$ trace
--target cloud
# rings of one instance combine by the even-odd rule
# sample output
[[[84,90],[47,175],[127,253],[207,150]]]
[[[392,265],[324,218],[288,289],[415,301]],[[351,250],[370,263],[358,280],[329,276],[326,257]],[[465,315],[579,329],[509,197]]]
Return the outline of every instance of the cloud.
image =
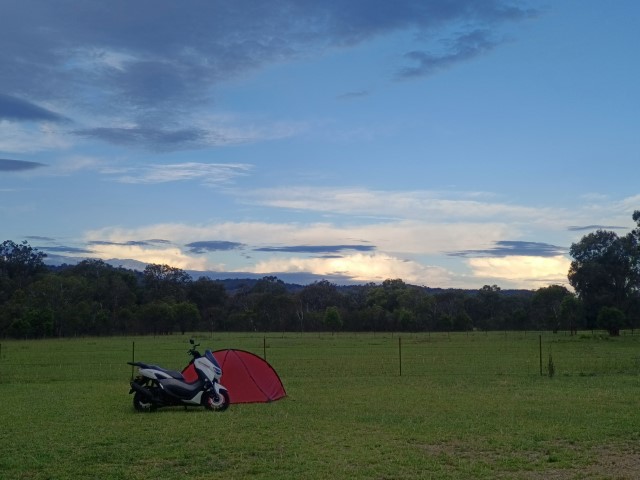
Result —
[[[391,191],[356,188],[330,188],[307,186],[298,186],[237,192],[238,198],[247,203],[280,208],[321,212],[336,214],[369,216],[381,219],[396,219],[400,218],[434,222],[467,221],[471,223],[493,219],[500,223],[511,219],[521,220],[526,219],[558,218],[562,213],[559,209],[526,207],[491,201],[491,195],[474,192],[445,192],[421,190],[415,191]]]
[[[75,134],[84,137],[93,138],[117,145],[130,146],[146,146],[159,151],[168,151],[184,149],[201,148],[205,146],[211,139],[211,135],[207,132],[203,130],[194,128],[190,129],[169,130],[156,128],[144,127],[118,128],[101,127],[74,131]]]
[[[507,24],[532,16],[532,11],[509,0],[398,0],[391,3],[383,0],[330,0],[319,2],[240,0],[231,3],[218,0],[194,2],[188,6],[168,0],[111,1],[106,9],[102,3],[73,0],[56,5],[47,0],[32,0],[28,2],[11,2],[0,17],[3,45],[0,57],[3,73],[0,77],[0,119],[61,121],[66,116],[76,119],[104,117],[104,124],[76,129],[76,134],[126,146],[137,144],[159,150],[193,148],[229,141],[221,132],[204,131],[194,126],[194,113],[212,105],[214,90],[225,82],[274,64],[320,56],[332,51],[356,46],[383,36],[408,33],[418,43],[428,43],[435,37],[443,39],[447,46],[444,53],[429,54],[424,48],[415,49],[405,57],[419,64],[403,69],[403,76],[424,75],[483,54],[499,44],[493,39]],[[65,116],[44,108],[42,104],[65,105],[70,111]],[[112,119],[123,120],[135,126],[123,128]],[[407,48],[398,46],[397,57],[402,59]],[[365,93],[351,92],[350,97]]]
[[[11,172],[31,170],[43,167],[47,165],[38,162],[26,161],[7,159],[0,159],[0,171]]]
[[[490,257],[495,258],[513,256],[552,257],[567,253],[567,248],[560,247],[544,243],[537,242],[515,241],[495,241],[496,246],[488,249],[478,250],[471,250],[452,252],[446,254],[450,256],[465,257]]]
[[[360,253],[336,258],[277,258],[259,262],[250,271],[258,273],[280,272],[284,273],[303,272],[310,273],[317,276],[340,276],[358,282],[382,281],[391,278],[400,278],[409,283],[419,284],[444,285],[450,284],[452,275],[445,268],[425,266],[413,261],[409,261],[385,254],[365,254]]]
[[[423,51],[414,51],[404,54],[406,58],[416,63],[417,65],[401,69],[396,78],[402,79],[429,76],[443,69],[448,68],[456,64],[473,59],[489,52],[501,43],[491,39],[489,32],[482,30],[475,31],[463,34],[449,42],[451,44],[447,46],[444,53],[436,54],[430,53]]]
[[[298,254],[336,253],[335,246],[356,245],[363,251],[372,251],[370,245],[375,245],[375,250],[382,252],[400,252],[404,256],[439,255],[444,251],[460,251],[469,250],[480,244],[491,244],[499,237],[503,237],[514,233],[513,229],[501,224],[489,223],[433,223],[418,221],[394,221],[379,223],[375,222],[359,224],[305,223],[228,222],[199,225],[189,225],[176,223],[151,225],[134,228],[108,228],[87,232],[88,239],[107,239],[110,243],[124,244],[132,238],[169,238],[173,245],[188,245],[194,238],[206,242],[208,237],[243,245],[257,254],[281,254],[292,253],[274,251],[273,246],[285,245],[304,246]],[[322,245],[321,251],[311,251],[313,245]],[[266,248],[271,251],[260,251]]]
[[[488,279],[501,279],[501,281],[508,281],[513,285],[531,289],[533,283],[542,286],[550,284],[568,284],[567,275],[570,265],[570,260],[563,256],[540,257],[534,256],[516,256],[473,258],[468,260],[468,264],[472,270],[474,277]]]
[[[208,252],[225,251],[241,249],[247,246],[239,242],[221,241],[198,241],[196,242],[192,242],[185,245],[187,247],[189,247],[189,252],[197,254],[200,254]]]
[[[94,253],[94,251],[90,249],[74,247],[70,246],[39,246],[38,249],[48,252],[63,253],[75,255],[89,255]]]
[[[40,236],[26,236],[25,238],[29,240],[43,241],[47,241],[51,242],[56,240],[55,239],[50,237]]]
[[[212,164],[189,162],[187,163],[163,165],[146,165],[135,167],[107,168],[103,169],[102,174],[114,176],[118,182],[134,184],[152,184],[185,181],[198,181],[205,185],[211,186],[226,183],[239,176],[246,175],[252,167],[246,164]]]
[[[263,247],[254,249],[254,251],[265,252],[290,253],[309,253],[313,254],[334,253],[353,250],[354,251],[361,251],[366,252],[375,250],[375,246],[365,245],[298,245],[296,246],[270,247]]]
[[[206,259],[195,258],[188,255],[179,248],[171,245],[150,245],[143,242],[127,242],[123,243],[111,242],[97,242],[92,242],[92,257],[106,259],[116,259],[125,260],[132,259],[145,264],[165,264],[177,268],[204,271],[213,267]]]
[[[169,152],[181,150],[190,150],[224,146],[248,144],[260,141],[286,138],[297,134],[306,129],[306,125],[299,123],[273,122],[266,126],[256,126],[247,119],[230,118],[218,115],[218,116],[202,116],[196,119],[187,119],[193,124],[185,128],[168,128],[161,126],[98,127],[74,130],[73,135],[97,140],[120,146],[141,148],[158,152]]]
[[[336,97],[338,100],[348,100],[365,97],[370,95],[371,94],[367,91],[354,91],[350,92],[346,92]]]
[[[0,93],[0,119],[5,119],[21,121],[51,121],[55,122],[66,121],[65,117],[27,101],[10,95],[5,95]]]
[[[107,228],[86,233],[93,250],[99,245],[108,251],[108,258],[128,258],[144,261],[154,258],[156,264],[161,257],[159,246],[130,248],[131,238],[163,238],[172,240],[165,250],[175,257],[176,245],[182,245],[180,262],[195,270],[235,271],[261,273],[272,272],[302,272],[306,267],[308,272],[323,276],[334,275],[365,281],[376,281],[385,276],[441,286],[452,286],[454,276],[443,266],[430,264],[429,255],[438,256],[444,250],[454,248],[459,250],[470,249],[479,243],[490,243],[498,236],[507,234],[508,230],[503,225],[465,224],[442,224],[438,225],[411,221],[356,225],[338,225],[327,223],[302,224],[298,223],[234,222],[214,223],[207,225],[164,224],[150,225],[133,229]],[[245,254],[239,249],[252,251],[251,257]],[[208,238],[220,239],[212,243]],[[381,265],[372,265],[379,260]]]
[[[49,122],[41,122],[36,124],[28,123],[22,123],[0,118],[0,151],[24,153],[38,152],[38,151],[67,148],[70,144],[69,140],[64,131],[56,124]]]
[[[166,263],[190,270],[245,273],[287,275],[291,278],[338,278],[357,282],[380,281],[389,278],[402,278],[408,282],[443,287],[475,288],[488,283],[497,283],[503,288],[530,288],[552,284],[565,284],[570,261],[561,241],[550,243],[502,239],[526,237],[534,224],[538,236],[545,234],[553,238],[566,236],[568,219],[583,219],[591,209],[590,205],[564,212],[560,209],[520,209],[516,206],[483,201],[494,197],[488,194],[451,192],[451,198],[440,192],[382,192],[342,189],[312,190],[304,199],[301,192],[294,192],[291,198],[285,196],[288,189],[273,189],[259,194],[256,198],[264,200],[278,193],[309,207],[320,209],[323,219],[331,209],[320,205],[323,199],[346,214],[332,216],[333,221],[280,223],[263,221],[186,224],[172,223],[145,225],[134,228],[113,227],[87,232],[84,243],[96,258],[132,259],[145,263]],[[365,216],[354,218],[352,212],[369,214],[384,208],[396,218],[389,220]],[[623,202],[600,203],[597,215],[606,218],[602,212],[616,213]]]
[[[97,240],[93,240],[86,242],[90,245],[101,246],[137,246],[164,245],[170,245],[171,241],[159,239],[155,239],[153,240],[132,240],[119,242],[113,241]]]
[[[628,229],[628,227],[617,226],[597,225],[588,225],[586,226],[569,226],[568,229],[570,231],[583,231],[588,230],[592,231],[597,230],[609,230]]]

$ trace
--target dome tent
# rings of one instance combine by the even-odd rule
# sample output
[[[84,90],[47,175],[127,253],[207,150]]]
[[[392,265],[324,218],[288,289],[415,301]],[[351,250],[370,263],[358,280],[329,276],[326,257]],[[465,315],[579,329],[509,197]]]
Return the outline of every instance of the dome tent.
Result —
[[[227,349],[212,352],[222,369],[222,376],[219,382],[226,387],[229,393],[231,403],[248,403],[271,402],[286,396],[286,391],[277,373],[267,361],[250,352],[236,349]],[[189,365],[182,373],[188,381],[196,380],[197,376],[193,365]]]

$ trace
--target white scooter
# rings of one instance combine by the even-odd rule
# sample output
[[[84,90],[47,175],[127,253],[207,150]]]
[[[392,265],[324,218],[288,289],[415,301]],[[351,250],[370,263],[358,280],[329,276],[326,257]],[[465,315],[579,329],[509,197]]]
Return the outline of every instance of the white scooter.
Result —
[[[130,382],[131,388],[129,394],[134,393],[133,402],[134,408],[139,411],[152,411],[159,407],[180,405],[187,406],[204,406],[207,410],[224,411],[230,405],[230,399],[227,389],[219,383],[223,371],[212,353],[209,349],[202,356],[196,349],[199,345],[190,340],[192,346],[188,353],[193,357],[185,369],[180,372],[165,369],[161,367],[140,362],[126,362],[139,368],[138,376]]]

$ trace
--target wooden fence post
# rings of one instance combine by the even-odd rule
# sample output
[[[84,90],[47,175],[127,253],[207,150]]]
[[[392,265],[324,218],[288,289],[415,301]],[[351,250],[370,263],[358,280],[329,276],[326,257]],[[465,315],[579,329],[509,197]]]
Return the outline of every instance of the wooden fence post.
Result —
[[[135,361],[135,341],[133,341],[132,344],[132,363],[136,362]],[[134,376],[134,365],[132,365],[131,368],[131,379],[133,382]]]
[[[542,377],[543,373],[543,369],[542,352],[542,335],[539,335],[539,362],[540,374]]]
[[[402,376],[402,352],[401,337],[398,337],[399,358],[399,376]]]

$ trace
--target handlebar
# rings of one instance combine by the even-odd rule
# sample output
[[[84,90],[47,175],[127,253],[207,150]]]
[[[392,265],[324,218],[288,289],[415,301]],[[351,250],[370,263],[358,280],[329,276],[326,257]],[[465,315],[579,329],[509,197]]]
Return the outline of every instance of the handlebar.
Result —
[[[201,356],[201,354],[195,349],[200,345],[199,343],[197,344],[194,343],[193,339],[190,339],[190,343],[192,344],[192,348],[189,349],[187,353],[195,358],[200,358]]]

